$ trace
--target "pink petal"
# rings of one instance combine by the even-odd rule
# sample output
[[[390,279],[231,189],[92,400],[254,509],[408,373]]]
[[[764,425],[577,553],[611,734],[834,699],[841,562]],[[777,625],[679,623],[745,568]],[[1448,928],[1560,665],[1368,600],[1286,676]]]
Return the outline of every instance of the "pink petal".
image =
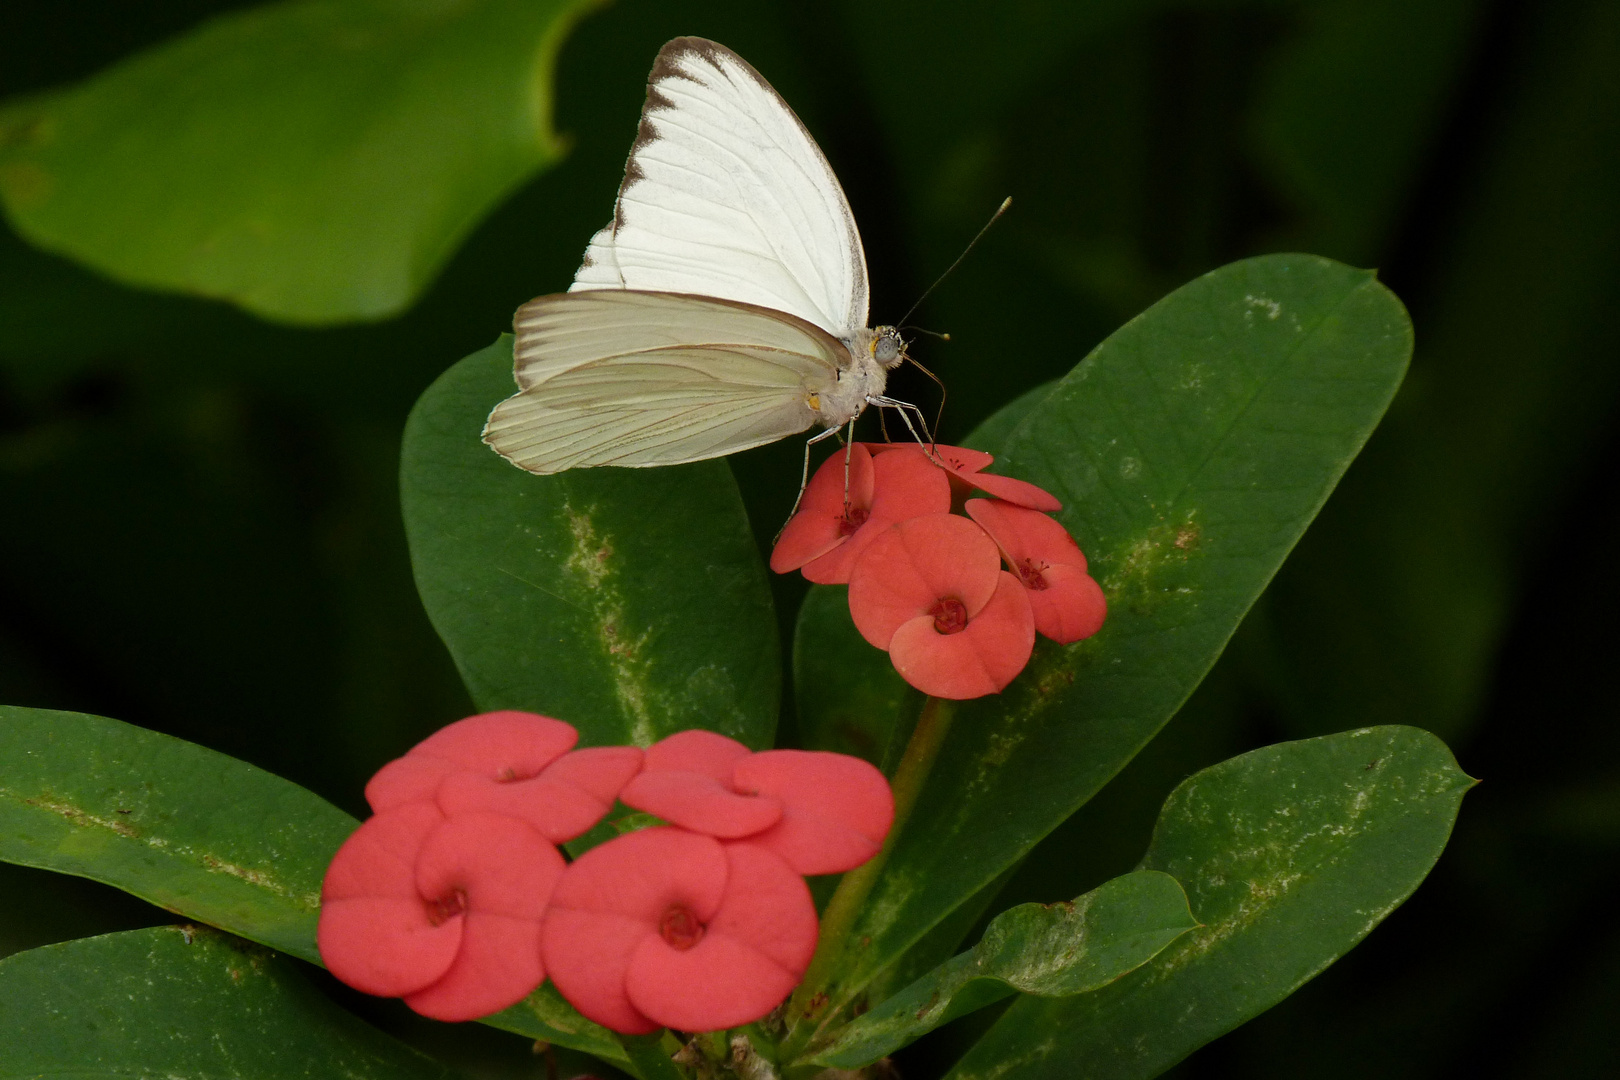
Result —
[[[322,902],[376,896],[420,901],[415,886],[415,865],[418,854],[429,835],[443,823],[444,817],[432,803],[410,803],[379,814],[363,823],[336,852],[327,870],[322,887]]]
[[[660,919],[669,906],[678,903],[690,909],[700,920],[707,921],[719,907],[726,885],[727,865],[722,845],[713,838],[670,827],[655,827],[625,834],[588,851],[567,868],[552,895],[551,908],[613,914],[642,921],[655,934]]]
[[[491,1015],[520,1001],[540,985],[544,977],[540,951],[540,921],[468,911],[465,917],[460,950],[444,975],[431,985],[405,996],[406,1003],[418,1013],[444,1021],[465,1021]]]
[[[442,758],[462,768],[495,778],[524,779],[534,776],[577,743],[578,733],[573,727],[560,721],[536,714],[512,710],[475,715],[447,726],[415,746],[408,754]]]
[[[970,517],[981,525],[997,544],[1010,566],[1015,568],[1023,561],[1032,559],[1045,564],[1064,564],[1086,571],[1087,562],[1078,544],[1061,524],[1046,514],[998,500],[973,499],[966,502],[965,509]]]
[[[448,814],[484,811],[505,814],[528,822],[553,843],[561,843],[585,833],[607,814],[624,785],[640,770],[643,753],[636,747],[598,747],[566,753],[534,779],[499,783],[479,774],[461,773],[445,779],[438,790],[438,805]]]
[[[1044,590],[1027,590],[1036,630],[1045,636],[1061,644],[1068,644],[1093,635],[1102,627],[1106,617],[1106,600],[1099,584],[1082,569],[1064,565],[1052,565],[1041,573],[1048,587]]]
[[[993,462],[993,456],[986,452],[969,448],[935,443],[930,448],[939,465],[953,472],[963,474],[978,472]],[[898,443],[867,444],[874,454],[903,449],[922,450],[916,442],[900,442]]]
[[[378,813],[414,801],[432,800],[444,778],[458,768],[455,764],[445,759],[419,754],[411,754],[384,764],[365,786],[365,797],[374,812]]]
[[[889,526],[900,521],[928,514],[949,512],[951,505],[950,484],[944,473],[927,459],[919,448],[913,447],[881,455],[873,464],[873,493],[868,520],[842,544],[803,566],[803,574],[809,581],[825,584],[843,584],[848,582],[854,564],[870,543]]]
[[[784,573],[796,569],[844,543],[849,534],[844,531],[846,507],[844,453],[838,452],[824,461],[808,484],[798,510],[783,530],[771,554],[770,565],[773,572]],[[867,509],[871,506],[873,494],[873,468],[871,455],[861,443],[850,446],[847,506]]]
[[[782,806],[777,800],[735,793],[729,785],[695,772],[644,771],[628,783],[619,797],[625,804],[692,831],[726,839],[748,836],[774,826],[782,818]]]
[[[682,905],[703,921],[711,920],[720,908],[730,870],[725,851],[717,840],[672,828],[652,828],[620,836],[589,851],[569,866],[554,892],[542,929],[542,952],[545,968],[560,992],[586,1017],[622,1033],[644,1033],[659,1028],[636,1009],[625,992],[625,977],[633,954],[646,937],[660,941],[659,922],[671,905]]]
[[[427,906],[414,894],[408,898],[370,897],[322,901],[316,937],[323,962],[336,978],[361,991],[381,996],[401,996],[424,988],[441,978],[456,958],[463,936],[463,917],[453,917],[436,926],[429,920]]]
[[[691,949],[676,950],[655,934],[640,942],[625,977],[630,999],[637,1010],[664,1025],[687,1031],[721,1030],[764,1017],[794,989],[813,955],[817,937],[817,922],[813,903],[803,879],[773,854],[745,841],[726,845],[730,881],[720,909],[707,923],[703,938]]]
[[[1034,621],[1026,590],[1012,575],[999,570],[999,584],[991,601],[957,634],[939,635],[930,616],[918,617],[898,628],[888,650],[897,670],[907,682],[931,696],[961,700],[1000,692],[1026,665],[1033,649]]]
[[[880,648],[889,648],[892,637],[902,624],[926,613],[943,597],[961,600],[970,617],[976,615],[995,593],[1000,555],[993,541],[975,522],[950,514],[934,514],[905,520],[889,528],[872,542],[851,575],[849,605],[856,627],[869,642]]]
[[[797,873],[813,875],[845,872],[865,862],[878,852],[893,821],[894,807],[890,786],[880,771],[861,759],[836,753],[780,750],[757,753],[737,763],[733,785],[739,790],[763,794],[780,800],[783,806],[782,820],[774,827],[751,838],[750,843],[776,853]]]
[[[729,781],[734,763],[753,752],[741,743],[714,732],[702,729],[691,729],[666,737],[646,750],[643,767],[645,772],[664,770],[702,773],[724,783]]]
[[[625,983],[632,956],[642,941],[659,936],[656,926],[618,914],[557,908],[554,904],[542,926],[542,951],[544,967],[559,992],[586,1018],[622,1034],[647,1034],[664,1026],[647,1018],[630,1002]]]
[[[959,474],[959,478],[968,484],[1015,505],[1039,511],[1056,512],[1062,510],[1062,504],[1058,499],[1036,485],[1015,478],[982,473]]]
[[[557,850],[534,829],[520,820],[491,813],[470,813],[449,819],[428,837],[416,861],[416,887],[419,895],[429,902],[459,892],[465,894],[467,911],[538,922],[566,866]]]

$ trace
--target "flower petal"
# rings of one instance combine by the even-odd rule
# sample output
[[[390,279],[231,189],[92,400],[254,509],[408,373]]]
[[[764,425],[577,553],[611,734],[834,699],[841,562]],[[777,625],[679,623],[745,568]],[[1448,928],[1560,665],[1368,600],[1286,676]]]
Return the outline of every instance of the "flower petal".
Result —
[[[375,814],[413,801],[431,801],[445,777],[456,771],[458,767],[448,760],[431,756],[409,754],[404,757],[388,762],[372,777],[365,787],[365,798]]]
[[[657,929],[642,920],[608,912],[562,909],[552,906],[541,929],[543,965],[559,992],[586,1018],[622,1034],[648,1034],[664,1026],[644,1016],[630,1001],[626,988],[626,974],[638,946],[649,937],[657,937]]]
[[[568,867],[554,891],[542,929],[542,954],[546,971],[563,996],[588,1018],[622,1033],[646,1033],[662,1025],[649,1021],[630,1001],[625,988],[626,973],[635,951],[648,936],[660,941],[659,922],[671,905],[683,905],[704,923],[712,919],[721,906],[729,872],[725,851],[718,840],[673,828],[651,828],[617,837],[585,853]]]
[[[643,753],[635,747],[598,747],[565,754],[535,779],[501,782],[479,774],[461,771],[442,780],[436,799],[442,811],[451,816],[473,812],[499,813],[525,821],[553,843],[567,842],[589,830],[607,813],[622,787],[640,768]]]
[[[544,978],[540,952],[540,925],[539,921],[469,911],[465,916],[460,948],[444,976],[424,989],[404,995],[406,1004],[422,1015],[449,1022],[472,1020],[487,1016],[519,1002],[540,985]]]
[[[703,938],[691,949],[676,950],[654,934],[641,941],[629,964],[625,983],[634,1008],[660,1024],[686,1031],[719,1030],[752,1022],[765,1016],[794,989],[813,955],[818,934],[814,905],[803,879],[775,855],[747,841],[724,846],[730,872],[725,897],[718,912],[708,920]]]
[[[1106,617],[1106,600],[1100,585],[1082,569],[1059,564],[1048,567],[1042,574],[1048,586],[1045,590],[1027,590],[1036,630],[1045,636],[1061,644],[1068,644],[1093,635],[1102,627]]]
[[[927,612],[943,597],[961,600],[971,619],[995,594],[1001,556],[992,539],[973,521],[943,512],[910,519],[890,527],[873,540],[854,569],[850,582],[849,605],[856,626],[867,640],[879,648],[887,648],[900,625]]]
[[[439,980],[454,962],[462,942],[463,920],[459,915],[436,926],[429,920],[425,904],[414,895],[408,898],[374,897],[323,901],[317,931],[317,941],[323,962],[337,979],[368,994],[393,997],[415,992]]]
[[[677,826],[710,836],[727,839],[749,836],[771,827],[782,818],[782,804],[775,799],[737,793],[728,785],[700,773],[671,771],[644,771],[628,783],[619,797],[626,805],[654,815]]]
[[[671,770],[702,773],[724,783],[729,781],[734,763],[752,752],[746,745],[717,733],[702,729],[690,729],[669,736],[645,750],[643,771]]]
[[[805,565],[802,572],[809,581],[824,584],[847,584],[854,564],[870,543],[890,525],[921,515],[949,512],[951,505],[950,484],[944,473],[915,446],[880,455],[873,464],[873,491],[868,518],[845,542]]]
[[[520,820],[498,814],[472,813],[451,818],[429,835],[416,861],[416,891],[429,902],[458,891],[464,894],[467,911],[538,921],[565,867],[559,852],[534,829]]]
[[[1032,559],[1047,564],[1064,564],[1086,571],[1087,561],[1077,542],[1061,524],[1046,514],[999,500],[973,499],[966,502],[965,509],[970,517],[982,526],[995,542],[1010,566],[1016,568],[1019,563]]]
[[[879,770],[859,758],[836,753],[789,750],[759,752],[737,763],[733,782],[738,791],[757,792],[778,799],[784,807],[780,823],[750,839],[751,843],[776,853],[797,873],[813,875],[839,873],[861,865],[878,852],[893,821],[894,807],[890,785]]]
[[[1011,574],[998,570],[999,583],[993,597],[959,634],[939,635],[930,616],[916,617],[897,629],[889,648],[892,663],[907,682],[933,697],[967,699],[1000,692],[1026,665],[1033,649],[1034,621],[1026,590]]]
[[[824,461],[807,485],[798,509],[783,530],[772,551],[770,566],[776,573],[785,573],[801,567],[844,543],[850,534],[845,531],[846,499],[844,453],[835,453]],[[872,504],[874,486],[872,457],[864,445],[855,442],[849,446],[847,506],[868,510]]]
[[[416,802],[377,815],[363,823],[340,847],[328,867],[322,886],[322,901],[369,897],[418,898],[415,885],[415,865],[417,857],[428,836],[443,823],[444,817],[432,803]]]
[[[1051,513],[1060,511],[1063,505],[1057,498],[1036,485],[1016,478],[979,472],[968,474],[958,474],[959,479],[1002,500],[1024,508]]]
[[[442,758],[464,769],[480,773],[496,779],[525,779],[537,775],[548,765],[573,747],[579,735],[571,725],[541,715],[513,710],[505,710],[477,715],[446,726],[413,747],[409,754]]]

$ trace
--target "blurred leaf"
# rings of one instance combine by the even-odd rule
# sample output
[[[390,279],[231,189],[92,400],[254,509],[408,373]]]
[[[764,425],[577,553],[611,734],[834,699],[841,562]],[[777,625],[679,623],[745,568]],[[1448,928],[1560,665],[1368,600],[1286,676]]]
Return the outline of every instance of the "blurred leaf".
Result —
[[[1119,771],[1187,699],[1378,421],[1405,370],[1412,337],[1403,307],[1371,274],[1310,256],[1285,255],[1241,261],[1192,281],[1117,331],[1043,399],[1008,436],[994,469],[1039,484],[1064,501],[1059,518],[1078,540],[1110,602],[1109,621],[1097,636],[1067,648],[1040,642],[1027,670],[1001,694],[962,704],[913,815],[851,936],[862,944],[827,989],[835,1008],[848,1004],[872,977],[960,903],[1016,861]]]
[[[563,145],[551,129],[551,71],[565,33],[594,0],[414,0],[295,0],[217,18],[170,43],[137,55],[74,88],[13,103],[0,112],[0,196],[17,230],[43,248],[79,259],[124,282],[225,298],[267,318],[311,325],[388,317],[410,305],[477,222],[527,178],[559,159]]]
[[[1298,37],[1277,52],[1254,107],[1254,121],[1263,152],[1286,189],[1306,213],[1312,250],[1361,263],[1383,258],[1393,224],[1411,198],[1421,165],[1456,91],[1456,83],[1482,18],[1483,0],[1334,0],[1300,5],[1304,25]]]
[[[1412,378],[1376,439],[1266,598],[1258,638],[1270,650],[1272,685],[1282,717],[1294,733],[1315,734],[1373,717],[1415,723],[1456,738],[1478,713],[1520,585],[1533,566],[1563,565],[1562,550],[1543,550],[1546,526],[1561,501],[1573,497],[1581,459],[1611,426],[1620,375],[1620,324],[1612,315],[1620,279],[1620,4],[1567,2],[1540,7],[1526,65],[1494,74],[1522,88],[1464,188],[1453,241],[1434,271],[1436,284]]]
[[[831,1045],[815,1054],[810,1063],[833,1068],[853,1069],[872,1063],[948,1021],[1018,992],[1046,997],[1067,997],[1100,988],[1148,961],[1178,937],[1199,925],[1189,910],[1187,896],[1174,878],[1154,871],[1140,871],[1112,880],[1071,902],[1047,905],[1027,904],[1007,910],[992,920],[977,947],[952,959],[851,1023]]]
[[[402,502],[418,586],[425,604],[480,708],[523,708],[556,716],[580,728],[586,744],[649,743],[678,730],[704,726],[758,747],[770,746],[780,694],[778,643],[765,573],[731,474],[722,460],[658,469],[590,468],[537,477],[512,466],[479,441],[482,424],[493,405],[513,391],[510,335],[454,366],[424,394],[407,424],[401,464]]]
[[[1166,871],[1186,885],[1195,915],[1204,924],[1138,971],[1095,993],[1067,999],[1021,998],[949,1075],[953,1078],[1133,1080],[1157,1075],[1197,1048],[1272,1006],[1348,951],[1412,893],[1432,868],[1446,843],[1464,794],[1473,784],[1438,738],[1414,728],[1380,727],[1267,747],[1211,767],[1184,781],[1167,799],[1142,869]]]
[[[287,960],[204,928],[161,927],[77,940],[20,953],[0,962],[0,1077],[32,1080],[44,1076],[90,1078],[161,1077],[165,1080],[310,1080],[340,1076],[355,1080],[453,1080],[449,1070],[362,1023],[311,987]]]
[[[332,854],[358,824],[353,818],[297,785],[209,749],[113,720],[83,714],[0,706],[0,860],[84,876],[125,890],[166,908],[317,963],[315,932],[321,882]]]

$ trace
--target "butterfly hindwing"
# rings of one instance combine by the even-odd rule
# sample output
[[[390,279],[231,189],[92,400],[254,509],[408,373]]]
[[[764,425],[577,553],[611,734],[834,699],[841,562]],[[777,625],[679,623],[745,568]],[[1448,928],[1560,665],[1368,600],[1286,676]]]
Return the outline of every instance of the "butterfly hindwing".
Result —
[[[836,381],[844,347],[819,328],[788,315],[708,297],[606,290],[549,295],[526,304],[516,319],[515,370],[520,392],[495,407],[484,430],[484,441],[518,466],[539,474],[595,465],[650,466],[700,460],[762,445],[807,428],[817,420],[812,395]]]

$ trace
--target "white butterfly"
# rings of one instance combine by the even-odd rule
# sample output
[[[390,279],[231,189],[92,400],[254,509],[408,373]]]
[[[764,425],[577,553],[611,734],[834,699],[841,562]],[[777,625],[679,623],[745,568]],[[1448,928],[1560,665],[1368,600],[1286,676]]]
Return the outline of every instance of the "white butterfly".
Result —
[[[484,429],[483,440],[514,464],[541,475],[584,466],[660,466],[711,458],[765,444],[820,423],[824,439],[870,405],[913,408],[884,396],[886,372],[905,360],[904,339],[891,327],[868,328],[868,279],[863,248],[846,197],[821,151],[790,107],[746,61],[714,41],[683,36],[662,47],[649,78],[647,97],[610,224],[593,237],[569,292],[538,297],[515,314],[515,377],[520,392],[495,406]]]

